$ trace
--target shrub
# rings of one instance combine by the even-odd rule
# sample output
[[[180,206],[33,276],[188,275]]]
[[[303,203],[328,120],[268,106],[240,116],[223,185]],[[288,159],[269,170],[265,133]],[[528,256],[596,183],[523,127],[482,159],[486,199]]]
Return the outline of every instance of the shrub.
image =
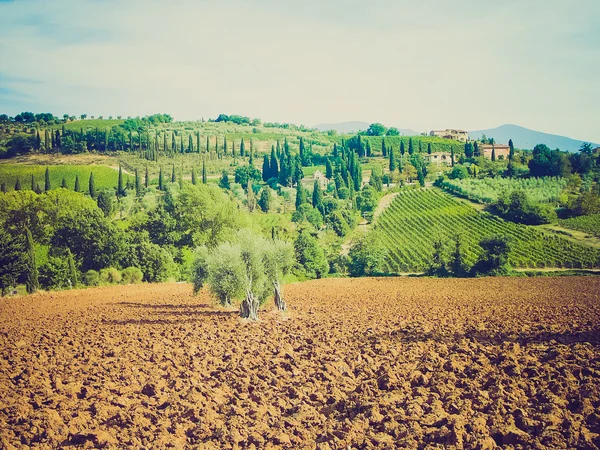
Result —
[[[126,268],[121,272],[122,282],[125,284],[138,284],[142,282],[143,274],[139,268],[131,266]]]
[[[98,286],[100,281],[99,273],[95,270],[91,269],[84,274],[84,284],[87,286]]]
[[[370,234],[363,237],[353,244],[349,252],[349,260],[348,268],[351,276],[358,276],[371,275],[380,271],[387,255],[387,251],[380,241],[377,235]]]
[[[66,258],[54,257],[49,257],[47,263],[40,267],[39,272],[39,279],[42,286],[47,289],[63,289],[72,287],[73,283],[70,278],[69,264]]]
[[[102,269],[99,274],[100,282],[102,283],[113,284],[117,283],[121,281],[121,273],[116,269],[111,267],[111,268]]]

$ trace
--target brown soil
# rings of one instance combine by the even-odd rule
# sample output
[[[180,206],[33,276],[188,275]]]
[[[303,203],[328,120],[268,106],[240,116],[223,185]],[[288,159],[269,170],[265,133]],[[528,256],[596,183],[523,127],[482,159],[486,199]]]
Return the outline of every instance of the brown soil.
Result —
[[[600,442],[600,278],[566,278],[437,280],[420,278],[330,279],[286,286],[287,315],[274,312],[272,303],[265,307],[259,323],[242,322],[235,311],[214,308],[206,292],[192,298],[189,284],[172,284],[117,287],[44,294],[0,300],[0,448],[77,446],[82,447],[187,448],[445,448],[599,448]]]

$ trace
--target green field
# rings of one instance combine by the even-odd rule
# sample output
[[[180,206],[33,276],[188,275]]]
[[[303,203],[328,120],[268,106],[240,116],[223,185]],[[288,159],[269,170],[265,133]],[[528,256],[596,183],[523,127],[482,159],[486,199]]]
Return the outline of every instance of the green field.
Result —
[[[91,129],[95,129],[104,130],[113,126],[122,124],[125,120],[113,119],[86,119],[84,120],[77,120],[68,122],[64,124],[65,130],[75,131]],[[51,127],[53,129],[62,129],[63,124],[58,124]]]
[[[563,227],[584,232],[597,237],[600,237],[600,214],[593,214],[593,215],[573,217],[573,218],[559,220],[558,224]]]
[[[442,182],[441,187],[448,192],[471,200],[476,202],[489,204],[494,202],[498,199],[498,195],[504,191],[512,191],[517,189],[521,189],[527,193],[529,199],[535,202],[558,202],[561,195],[567,186],[568,182],[567,178],[557,177],[549,177],[545,178],[523,178],[519,179],[505,178],[464,179],[446,180]]]
[[[65,179],[69,189],[74,189],[75,180],[77,175],[79,176],[80,186],[81,190],[87,190],[90,174],[93,171],[96,189],[109,188],[116,188],[118,181],[118,171],[110,167],[94,165],[93,166],[71,165],[57,165],[53,166],[49,166],[49,171],[51,184],[51,188],[56,188],[61,187],[62,180]],[[22,189],[32,189],[31,180],[32,174],[35,180],[35,183],[39,183],[42,190],[44,189],[46,166],[36,165],[0,164],[0,184],[5,183],[8,191],[13,190],[18,177]],[[127,181],[126,175],[123,182]]]
[[[437,189],[415,189],[401,191],[386,210],[376,221],[373,232],[377,233],[389,252],[386,264],[386,270],[391,273],[402,272],[419,272],[427,270],[432,256],[434,239],[439,238],[451,247],[453,235],[460,234],[464,242],[466,260],[469,265],[475,263],[481,251],[478,243],[482,238],[497,234],[503,234],[511,239],[512,249],[509,255],[509,262],[513,267],[524,268],[563,267],[588,268],[600,266],[600,251],[556,236],[549,235],[530,227],[509,222],[488,213],[479,212],[469,205],[459,201]]]

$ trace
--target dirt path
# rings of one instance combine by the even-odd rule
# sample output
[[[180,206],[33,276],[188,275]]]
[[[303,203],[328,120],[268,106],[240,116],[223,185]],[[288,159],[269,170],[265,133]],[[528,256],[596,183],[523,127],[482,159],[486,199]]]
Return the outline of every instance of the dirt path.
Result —
[[[373,222],[369,222],[363,219],[357,226],[355,230],[347,236],[341,247],[341,254],[347,256],[354,240],[358,239],[370,230],[374,221],[390,204],[397,195],[397,192],[392,192],[384,195],[380,200],[374,213]]]
[[[197,448],[222,449],[251,448],[339,449],[344,448],[495,448],[508,445],[518,448],[598,448],[600,381],[600,279],[595,277],[535,278],[428,279],[420,278],[328,279],[285,286],[290,311],[285,315],[272,311],[271,303],[261,312],[258,324],[241,321],[236,311],[214,308],[207,291],[194,298],[188,284],[124,286],[34,295],[0,301],[0,448],[58,447]]]

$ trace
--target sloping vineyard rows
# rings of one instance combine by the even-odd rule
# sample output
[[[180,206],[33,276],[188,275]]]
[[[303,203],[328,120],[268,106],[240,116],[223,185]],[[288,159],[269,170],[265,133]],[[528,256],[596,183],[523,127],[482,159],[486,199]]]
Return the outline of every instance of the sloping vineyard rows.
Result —
[[[521,189],[525,191],[530,199],[535,202],[557,202],[561,194],[566,187],[568,182],[565,178],[557,177],[547,177],[543,178],[534,178],[522,179],[500,178],[466,179],[446,180],[442,182],[441,187],[448,192],[481,203],[492,203],[496,201],[500,193],[504,191],[512,191],[516,189]]]
[[[447,252],[451,251],[454,244],[453,238],[458,234],[462,237],[465,258],[468,264],[473,264],[479,257],[481,249],[477,243],[482,239],[499,233],[510,237],[512,246],[508,261],[513,267],[526,268],[561,267],[589,268],[600,266],[600,251],[591,247],[581,245],[560,237],[547,234],[528,226],[511,223],[491,214],[479,212],[470,206],[457,200],[437,189],[419,189],[400,192],[383,214],[376,221],[373,232],[377,233],[388,250],[388,256],[385,268],[389,273],[423,271],[428,268],[432,258],[434,240],[438,238],[447,243]]]
[[[558,221],[560,225],[566,228],[577,230],[593,235],[600,238],[600,214],[594,214],[592,215],[575,217]]]

